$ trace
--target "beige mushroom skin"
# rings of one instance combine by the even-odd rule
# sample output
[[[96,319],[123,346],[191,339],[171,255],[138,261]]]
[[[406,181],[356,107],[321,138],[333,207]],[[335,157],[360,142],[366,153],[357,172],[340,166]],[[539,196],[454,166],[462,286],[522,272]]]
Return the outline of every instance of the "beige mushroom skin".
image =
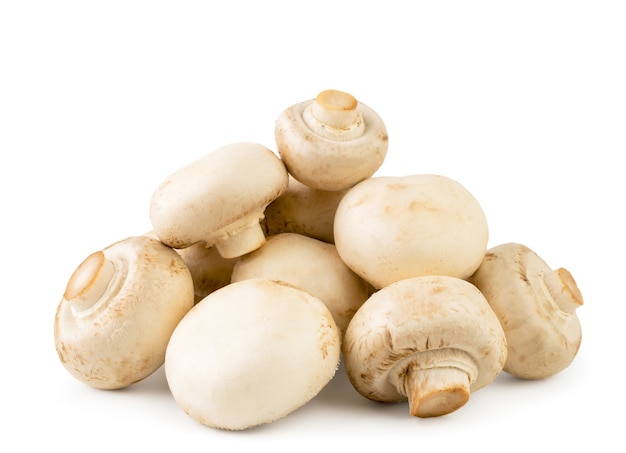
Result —
[[[205,242],[201,241],[182,249],[174,249],[183,259],[191,275],[194,287],[194,298],[195,304],[212,292],[230,283],[232,271],[238,258],[223,258],[219,253],[215,247],[207,247]],[[146,236],[159,240],[153,230],[145,234]]]
[[[65,292],[57,310],[54,323],[54,337],[56,350],[63,365],[76,379],[95,388],[106,389],[117,389],[126,387],[148,376],[163,364],[167,344],[176,325],[194,304],[193,285],[190,273],[181,257],[173,250],[157,240],[143,236],[124,239],[90,255],[76,268],[69,280]]]
[[[191,246],[183,249],[176,249],[185,262],[190,271],[194,285],[195,299],[196,303],[214,291],[229,284],[231,280],[232,271],[239,258],[225,258],[220,255],[216,247],[207,247],[204,242],[199,242]]]
[[[480,289],[498,317],[506,335],[509,349],[504,371],[515,376],[526,379],[541,379],[555,375],[569,366],[577,354],[582,340],[581,324],[575,310],[584,304],[582,295],[572,275],[564,268],[553,270],[532,250],[523,244],[505,243],[489,249],[482,263],[476,272],[469,280]]]
[[[276,120],[275,135],[278,152],[291,175],[305,185],[319,190],[334,191],[346,189],[373,175],[382,164],[386,156],[388,145],[388,134],[384,123],[378,114],[371,108],[359,102],[350,94],[336,90],[327,90],[319,93],[316,99],[305,101],[291,106],[283,111]]]
[[[215,246],[223,258],[236,258],[261,246],[266,239],[259,223],[266,207],[286,190],[288,183],[288,173],[282,162],[271,150],[260,144],[248,142],[240,142],[223,146],[173,173],[158,186],[153,195],[150,206],[150,217],[155,234],[165,244],[173,248],[183,249],[203,240],[207,246]]]
[[[290,176],[288,188],[282,195],[268,205],[265,211],[265,218],[261,223],[267,236],[282,233],[299,233],[329,243],[334,243],[334,232],[333,228],[335,212],[340,201],[347,189],[336,191],[325,191],[311,188]]]
[[[445,176],[430,174],[418,174],[398,177],[388,176],[374,177],[361,182],[349,190],[340,201],[335,214],[334,237],[337,250],[343,260],[350,268],[376,288],[382,288],[396,281],[422,275],[445,275],[464,279],[470,276],[480,264],[486,251],[489,233],[486,216],[476,198],[460,183]]]
[[[323,302],[330,311],[341,333],[345,331],[350,319],[368,297],[368,285],[344,264],[333,245],[310,237],[294,233],[282,233],[268,237],[266,245],[240,258],[234,267],[232,274],[232,282],[253,278],[267,278],[286,282],[311,294]]]
[[[340,359],[340,344],[339,331],[329,311],[321,301],[308,293],[287,284],[261,278],[245,280],[228,285],[212,293],[195,305],[177,326],[168,345],[165,363],[165,372],[169,387],[178,406],[193,419],[207,426],[227,430],[242,430],[273,422],[284,417],[314,398],[335,374]]]
[[[506,338],[497,318],[478,289],[465,280],[444,276],[422,276],[396,282],[374,293],[360,308],[350,322],[345,335],[342,348],[346,372],[351,383],[360,394],[369,399],[382,402],[398,402],[408,400],[411,414],[418,417],[431,417],[444,415],[459,409],[469,400],[470,394],[491,383],[502,370],[507,354]]]

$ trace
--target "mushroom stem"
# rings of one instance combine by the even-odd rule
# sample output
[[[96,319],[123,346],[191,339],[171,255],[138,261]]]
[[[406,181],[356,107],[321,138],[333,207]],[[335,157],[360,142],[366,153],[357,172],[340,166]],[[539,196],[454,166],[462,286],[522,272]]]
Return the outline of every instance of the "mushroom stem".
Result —
[[[348,141],[353,140],[361,136],[365,132],[365,127],[361,115],[358,110],[358,101],[350,94],[335,90],[327,90],[319,93],[316,99],[303,111],[303,120],[312,132],[326,139],[337,141]]]
[[[322,123],[328,126],[339,129],[347,128],[356,122],[358,118],[357,108],[358,104],[357,100],[350,94],[336,90],[326,90],[319,93],[315,101],[312,105],[312,113],[315,118]]]
[[[91,254],[76,268],[69,280],[63,297],[70,302],[74,310],[78,312],[87,310],[96,304],[104,294],[109,284],[115,273],[115,269],[113,263],[108,260],[102,250]]]
[[[570,272],[563,268],[560,268],[554,271],[542,274],[543,282],[550,296],[561,310],[566,313],[573,314],[577,308],[583,304],[582,295],[573,277]]]
[[[263,215],[262,213],[244,217],[241,222],[242,226],[234,231],[233,233],[222,236],[214,243],[221,257],[227,259],[239,257],[256,249],[265,243],[266,239],[262,228],[259,222]]]
[[[452,412],[460,408],[469,400],[470,392],[470,379],[466,371],[459,368],[449,367],[421,368],[417,366],[408,366],[404,381],[404,390],[408,398],[411,415],[422,418],[441,416]]]

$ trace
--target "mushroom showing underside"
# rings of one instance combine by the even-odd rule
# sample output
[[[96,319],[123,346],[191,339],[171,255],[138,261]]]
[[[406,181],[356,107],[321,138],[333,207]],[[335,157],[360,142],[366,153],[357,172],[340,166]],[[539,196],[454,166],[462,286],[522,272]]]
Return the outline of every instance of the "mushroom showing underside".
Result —
[[[63,297],[58,307],[54,323],[54,337],[57,353],[64,367],[78,380],[93,387],[103,389],[117,389],[126,387],[148,376],[163,364],[167,344],[174,329],[180,320],[193,306],[194,300],[192,279],[183,259],[173,250],[157,240],[144,236],[124,239],[90,255],[76,268],[69,280]]]
[[[214,292],[194,306],[176,328],[167,347],[165,372],[169,387],[178,406],[193,419],[207,426],[228,430],[241,430],[276,421],[299,408],[316,396],[335,374],[340,359],[340,343],[339,332],[330,312],[319,299],[295,287],[269,279],[257,278],[233,283]]]
[[[345,331],[350,319],[368,297],[368,285],[344,264],[333,245],[304,235],[293,233],[281,233],[267,238],[266,245],[240,258],[234,267],[232,274],[232,282],[253,278],[266,278],[283,281],[308,292],[323,302],[329,309],[341,333]]]
[[[454,277],[440,276],[422,276],[396,282],[376,292],[361,306],[348,325],[342,348],[346,372],[354,388],[366,398],[381,402],[397,402],[409,400],[410,414],[419,417],[441,416],[455,411],[467,403],[471,394],[492,382],[502,370],[507,354],[506,339],[497,318],[478,289],[466,281]]]
[[[150,217],[155,235],[165,244],[173,248],[183,249],[203,240],[207,247],[215,245],[222,258],[235,258],[260,247],[265,241],[265,235],[259,223],[266,207],[286,190],[288,183],[288,173],[283,163],[271,150],[260,144],[248,142],[240,142],[223,146],[180,169],[164,180],[154,192],[150,206]]]
[[[374,110],[358,101],[350,94],[336,90],[327,90],[319,93],[316,99],[302,102],[291,106],[283,111],[276,120],[275,135],[278,152],[292,176],[304,184],[316,189],[329,191],[344,190],[373,175],[383,163],[388,149],[388,135],[384,122]]]
[[[369,178],[353,187],[344,195],[337,208],[334,221],[334,240],[339,255],[350,268],[376,288],[382,288],[396,281],[422,275],[443,275],[461,278],[468,278],[480,264],[486,251],[489,233],[486,216],[476,198],[460,183],[445,176],[430,174],[417,174],[397,177],[390,176]]]
[[[576,309],[583,305],[582,295],[571,273],[563,268],[554,270],[532,250],[523,244],[505,243],[489,249],[481,265],[469,280],[480,289],[498,317],[506,335],[509,351],[504,371],[518,377],[528,379],[541,379],[557,374],[569,366],[577,354],[582,338],[582,331]]]

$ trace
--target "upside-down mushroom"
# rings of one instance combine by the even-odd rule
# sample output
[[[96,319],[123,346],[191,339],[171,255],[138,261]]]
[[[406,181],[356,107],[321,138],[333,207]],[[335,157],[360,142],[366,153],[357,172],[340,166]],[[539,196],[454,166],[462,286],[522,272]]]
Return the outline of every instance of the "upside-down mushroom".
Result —
[[[275,135],[278,152],[291,175],[304,184],[315,189],[330,191],[343,190],[373,175],[383,163],[388,149],[388,135],[384,122],[374,110],[358,101],[350,94],[336,90],[326,90],[319,93],[316,99],[304,101],[291,106],[283,111],[276,120]]]

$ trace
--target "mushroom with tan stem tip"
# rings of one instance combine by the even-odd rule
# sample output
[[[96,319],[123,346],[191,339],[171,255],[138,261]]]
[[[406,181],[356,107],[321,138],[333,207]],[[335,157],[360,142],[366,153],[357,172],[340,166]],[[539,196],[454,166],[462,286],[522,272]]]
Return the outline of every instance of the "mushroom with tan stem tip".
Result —
[[[233,283],[214,292],[198,303],[181,321],[174,332],[167,348],[165,364],[165,375],[172,394],[178,406],[193,419],[207,426],[228,430],[242,430],[273,422],[288,415],[314,398],[334,376],[340,360],[340,344],[339,331],[327,307],[318,299],[306,292],[289,285],[268,279],[258,278]]]
[[[291,175],[304,184],[319,190],[333,191],[346,189],[373,175],[383,163],[388,149],[388,136],[385,124],[374,110],[358,101],[350,94],[336,90],[327,90],[319,93],[316,99],[302,102],[291,106],[283,111],[276,120],[275,135],[278,152]]]
[[[381,402],[409,401],[411,415],[419,417],[432,417],[445,415],[458,409],[467,403],[471,393],[483,388],[494,380],[502,370],[507,354],[506,339],[497,318],[478,289],[465,280],[446,276],[422,276],[396,282],[376,292],[364,303],[351,320],[345,335],[342,348],[346,373],[355,389],[366,398]]]
[[[376,288],[382,288],[396,281],[422,275],[443,275],[461,278],[468,278],[479,266],[486,252],[489,232],[486,216],[477,199],[460,183],[448,177],[432,174],[417,174],[404,176],[384,176],[370,178],[356,185],[345,194],[336,210],[334,224],[334,237],[337,250],[344,262],[353,270]]]
[[[582,295],[571,273],[563,268],[554,270],[532,250],[523,244],[505,243],[489,249],[481,265],[469,280],[481,290],[502,324],[510,350],[503,371],[518,377],[528,379],[542,379],[557,374],[569,366],[577,354],[582,340],[581,324],[575,310],[584,304]]]
[[[167,344],[176,325],[194,304],[193,284],[190,273],[183,260],[177,253],[157,240],[143,236],[124,239],[90,255],[76,268],[69,280],[54,320],[54,338],[56,350],[63,365],[76,379],[95,388],[106,389],[117,389],[126,387],[148,376],[163,364]]]
[[[240,142],[223,146],[180,169],[164,180],[154,192],[150,206],[150,217],[155,235],[165,244],[173,248],[183,249],[203,240],[207,246],[215,246],[223,258],[236,258],[261,246],[265,241],[265,236],[259,222],[267,205],[283,193],[288,186],[288,173],[283,163],[271,150],[260,144],[249,142]]]
[[[342,334],[354,314],[369,296],[367,284],[344,264],[333,245],[307,236],[295,233],[282,233],[268,237],[264,246],[240,258],[234,266],[231,282],[235,282],[252,278],[266,278],[283,281],[308,292],[319,299],[327,306]]]
[[[283,233],[296,233],[308,236],[329,243],[334,243],[334,233],[333,229],[335,212],[340,201],[348,189],[336,191],[327,191],[314,189],[302,183],[290,176],[287,190],[275,200],[269,204],[265,211],[265,216],[261,223],[267,236]]]

